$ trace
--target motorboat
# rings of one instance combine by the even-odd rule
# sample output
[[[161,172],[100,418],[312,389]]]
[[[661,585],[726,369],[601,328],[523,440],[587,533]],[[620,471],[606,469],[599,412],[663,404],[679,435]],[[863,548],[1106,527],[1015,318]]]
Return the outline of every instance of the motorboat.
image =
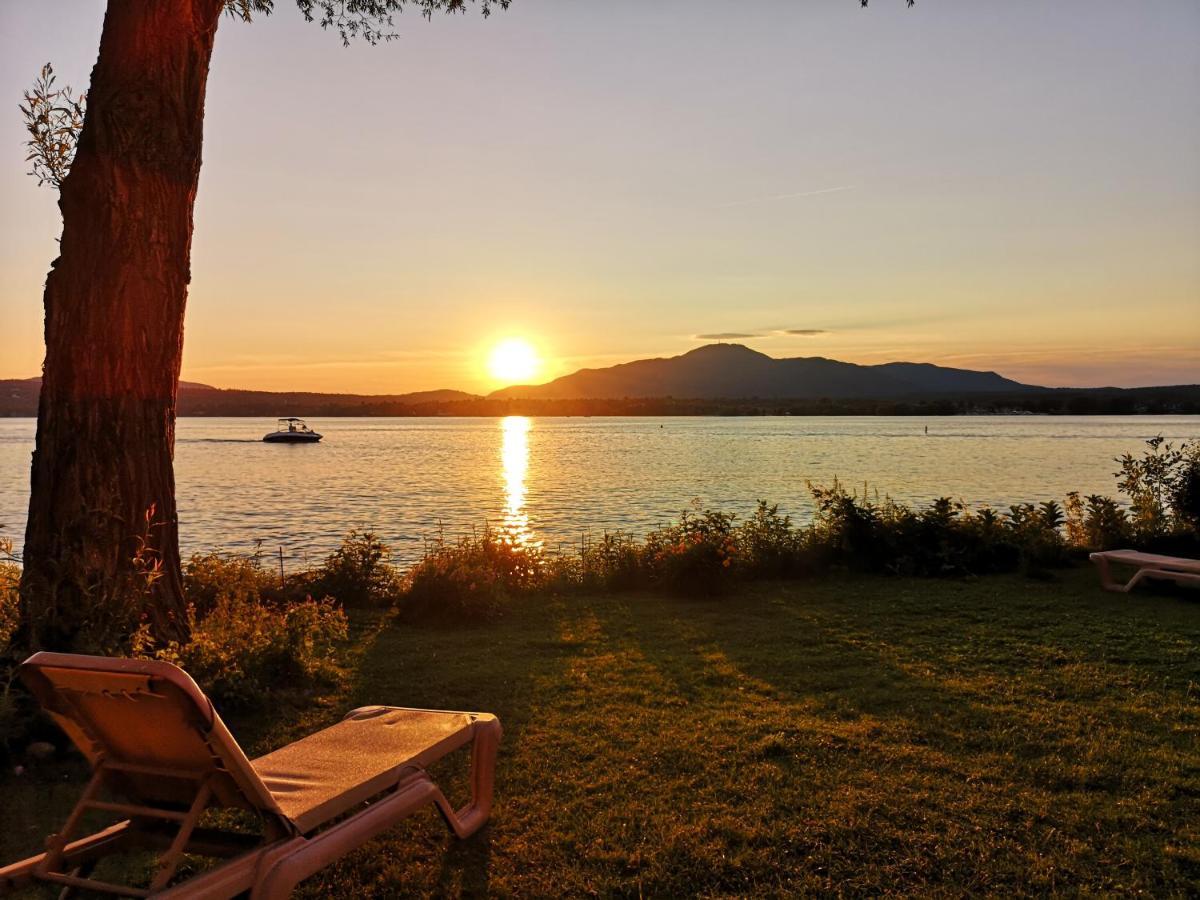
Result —
[[[277,419],[277,428],[263,437],[263,442],[286,443],[314,443],[322,440],[322,435],[312,430],[301,418],[287,417]]]

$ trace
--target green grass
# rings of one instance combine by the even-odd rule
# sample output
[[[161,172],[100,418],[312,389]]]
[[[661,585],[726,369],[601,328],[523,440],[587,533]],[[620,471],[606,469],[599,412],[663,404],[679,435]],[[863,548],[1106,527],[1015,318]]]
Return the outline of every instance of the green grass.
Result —
[[[1182,895],[1200,892],[1200,607],[1193,593],[1114,595],[1100,592],[1090,571],[1069,571],[1046,583],[1001,576],[961,582],[849,577],[753,586],[721,600],[693,601],[640,594],[528,600],[500,624],[469,629],[377,628],[361,617],[351,679],[338,694],[305,711],[233,719],[232,728],[255,754],[335,720],[352,707],[372,702],[497,712],[505,726],[493,823],[471,841],[456,843],[431,811],[420,814],[304,885],[307,896],[548,895],[705,896],[828,892],[919,895],[1075,893]],[[0,781],[7,808],[0,849],[7,860],[31,852],[72,800],[79,772],[54,769]],[[450,764],[445,773],[451,788],[462,792],[462,765]]]

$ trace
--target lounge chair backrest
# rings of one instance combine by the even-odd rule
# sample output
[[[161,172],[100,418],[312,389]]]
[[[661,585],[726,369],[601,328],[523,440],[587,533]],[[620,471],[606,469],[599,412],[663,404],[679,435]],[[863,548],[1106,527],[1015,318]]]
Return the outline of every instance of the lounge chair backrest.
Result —
[[[114,764],[109,784],[140,803],[187,805],[196,794],[196,779],[208,776],[213,793],[220,805],[258,810],[286,822],[275,801],[199,687],[179,668],[163,661],[113,658],[41,652],[29,658],[20,668],[20,675],[35,697],[93,765],[103,762]]]

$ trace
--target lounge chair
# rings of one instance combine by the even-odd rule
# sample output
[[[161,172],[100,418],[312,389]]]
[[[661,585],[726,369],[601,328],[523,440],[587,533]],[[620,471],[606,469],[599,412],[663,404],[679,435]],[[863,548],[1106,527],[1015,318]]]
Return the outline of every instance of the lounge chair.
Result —
[[[33,881],[130,897],[225,898],[249,891],[252,898],[287,897],[295,885],[425,805],[434,803],[456,835],[465,839],[485,824],[491,809],[495,758],[501,734],[500,722],[490,714],[372,706],[353,710],[339,723],[254,760],[248,760],[203,693],[183,670],[164,662],[40,652],[30,657],[18,671],[34,696],[92,764],[93,775],[60,831],[47,839],[46,852],[0,869],[0,894]],[[106,856],[146,847],[163,850],[148,890],[103,882],[89,877],[95,865]],[[472,742],[472,799],[457,812],[426,773],[425,767]],[[214,808],[246,809],[262,823],[261,835],[197,827],[202,812]],[[214,867],[171,885],[185,852],[224,859]],[[91,810],[118,815],[124,820],[85,837],[76,837],[83,816]]]
[[[1089,559],[1098,567],[1102,585],[1107,591],[1128,592],[1144,578],[1155,578],[1174,581],[1179,584],[1191,584],[1200,585],[1200,560],[1152,554],[1131,550],[1115,550],[1091,553]],[[1137,570],[1124,584],[1114,581],[1110,567],[1111,562],[1133,567]]]

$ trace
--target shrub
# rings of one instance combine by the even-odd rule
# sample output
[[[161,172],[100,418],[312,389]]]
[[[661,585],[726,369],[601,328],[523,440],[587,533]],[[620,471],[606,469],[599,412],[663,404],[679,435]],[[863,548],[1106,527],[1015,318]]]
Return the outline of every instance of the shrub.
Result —
[[[733,581],[739,550],[733,525],[734,515],[705,509],[697,515],[684,511],[677,523],[650,533],[645,540],[645,558],[652,582],[670,591],[692,595],[710,595],[724,592]]]
[[[401,604],[401,616],[409,621],[447,623],[470,623],[496,620],[501,615],[507,602],[513,595],[530,591],[542,586],[546,570],[545,561],[539,550],[520,546],[488,530],[480,536],[465,537],[454,544],[439,540],[431,544],[422,560],[411,568]]]
[[[1171,499],[1173,512],[1181,526],[1195,534],[1200,531],[1200,442],[1188,445],[1188,457],[1180,472],[1173,489]]]
[[[779,514],[777,505],[771,505],[760,499],[754,514],[737,528],[735,537],[740,551],[738,557],[738,570],[750,577],[759,578],[782,577],[800,574],[808,562],[804,547],[803,532],[794,528],[789,516]]]
[[[239,706],[255,706],[282,690],[299,691],[333,681],[338,674],[335,658],[337,644],[347,638],[348,626],[346,615],[330,598],[285,603],[274,609],[251,596],[219,591],[209,611],[202,613],[189,606],[190,642],[184,645],[173,644],[148,654],[174,663],[186,669],[216,701]]]
[[[335,597],[345,606],[389,606],[395,603],[402,593],[402,580],[400,574],[389,562],[391,551],[373,532],[353,530],[344,538],[340,547],[327,557],[323,566],[316,570],[304,586],[315,596],[329,595]]]
[[[14,564],[6,562],[0,562],[0,657],[2,657],[18,624],[18,591],[21,569]]]
[[[1111,498],[1099,495],[1088,495],[1085,499],[1076,492],[1070,492],[1066,501],[1066,524],[1067,540],[1072,546],[1086,550],[1107,550],[1126,546],[1133,542],[1132,530],[1126,511]]]
[[[630,590],[645,582],[642,554],[638,543],[630,534],[605,532],[597,542],[585,541],[581,544],[577,570],[559,564],[560,584],[569,587],[574,580],[581,587],[610,590]]]
[[[814,521],[810,527],[810,540],[819,547],[828,561],[844,564],[855,563],[856,567],[870,570],[882,568],[886,555],[878,540],[880,512],[878,505],[867,498],[865,488],[863,498],[846,490],[837,478],[829,488],[808,483],[816,506]]]
[[[846,491],[837,480],[830,488],[809,485],[817,505],[817,515],[807,534],[809,557],[860,571],[940,577],[1011,571],[1020,567],[1031,573],[1065,562],[1065,548],[1060,531],[1065,520],[1062,507],[1055,502],[1015,505],[1002,514],[987,508],[971,511],[962,502],[940,497],[920,511],[889,499],[872,499],[865,490],[861,495]]]
[[[1127,453],[1116,460],[1121,467],[1117,474],[1119,490],[1130,498],[1129,525],[1132,537],[1144,544],[1153,544],[1160,539],[1181,536],[1194,536],[1200,521],[1200,442],[1184,442],[1177,447],[1160,436],[1147,440],[1147,447],[1139,458]]]
[[[259,602],[268,599],[279,600],[281,592],[278,577],[261,567],[257,557],[225,556],[213,552],[205,554],[193,554],[183,570],[185,598],[200,617],[205,616],[222,601]]]
[[[10,651],[9,644],[18,624],[18,590],[21,570],[16,564],[0,560],[0,757],[4,757],[8,741],[24,736],[25,726],[20,712],[15,691],[15,670],[17,662]],[[0,556],[11,558],[11,544],[0,539]]]
[[[1036,572],[1048,566],[1059,565],[1065,560],[1061,528],[1065,521],[1063,510],[1056,501],[1048,501],[1036,506],[1030,503],[1011,506],[1004,522],[1019,550],[1021,561],[1027,572]]]

